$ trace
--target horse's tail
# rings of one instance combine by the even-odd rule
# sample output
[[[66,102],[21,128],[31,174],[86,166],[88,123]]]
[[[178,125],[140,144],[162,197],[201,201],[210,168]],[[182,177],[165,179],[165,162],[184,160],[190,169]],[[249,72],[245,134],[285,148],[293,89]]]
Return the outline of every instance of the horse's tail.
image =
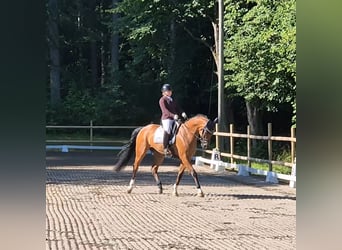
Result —
[[[123,167],[127,165],[127,164],[131,158],[135,150],[136,140],[138,134],[143,127],[138,127],[132,132],[131,137],[129,141],[117,155],[119,158],[114,167],[115,172],[116,171],[120,171]]]

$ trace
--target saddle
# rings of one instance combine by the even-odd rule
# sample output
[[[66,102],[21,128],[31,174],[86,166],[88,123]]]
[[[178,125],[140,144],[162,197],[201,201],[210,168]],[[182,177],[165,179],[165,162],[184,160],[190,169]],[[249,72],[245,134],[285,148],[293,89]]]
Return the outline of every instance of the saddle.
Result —
[[[176,121],[173,125],[171,129],[171,133],[169,139],[169,145],[171,145],[175,143],[177,133],[179,128],[181,124],[180,122]],[[163,144],[163,140],[164,130],[162,126],[160,125],[156,130],[154,134],[154,143],[159,144]]]

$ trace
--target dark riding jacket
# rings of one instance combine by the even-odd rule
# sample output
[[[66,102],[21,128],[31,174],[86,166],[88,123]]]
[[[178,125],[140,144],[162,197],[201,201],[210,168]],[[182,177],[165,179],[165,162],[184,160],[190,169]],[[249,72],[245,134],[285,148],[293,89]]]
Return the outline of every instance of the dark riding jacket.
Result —
[[[161,119],[163,120],[166,119],[174,119],[175,114],[179,115],[183,112],[182,110],[177,104],[173,98],[166,96],[163,95],[160,99],[159,101],[159,105],[161,109],[162,113]]]

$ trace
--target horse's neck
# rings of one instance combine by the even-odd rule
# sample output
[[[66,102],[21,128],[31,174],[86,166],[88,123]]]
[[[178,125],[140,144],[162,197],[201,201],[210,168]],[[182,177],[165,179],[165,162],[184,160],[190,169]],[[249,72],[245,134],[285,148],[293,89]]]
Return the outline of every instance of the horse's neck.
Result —
[[[185,122],[182,126],[185,134],[189,139],[195,139],[199,132],[199,125],[195,122],[197,121],[190,121],[186,123]]]

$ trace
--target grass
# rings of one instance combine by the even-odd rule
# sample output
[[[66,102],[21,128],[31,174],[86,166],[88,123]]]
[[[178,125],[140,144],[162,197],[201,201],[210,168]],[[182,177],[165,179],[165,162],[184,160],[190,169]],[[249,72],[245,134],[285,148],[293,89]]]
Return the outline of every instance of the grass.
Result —
[[[272,168],[273,172],[284,174],[291,174],[291,168],[286,166],[276,165],[272,165]],[[268,164],[256,163],[251,163],[251,167],[257,169],[264,170],[268,171],[269,170],[269,166]]]
[[[284,166],[280,165],[273,164],[272,167],[272,171],[277,173],[284,174],[291,174],[291,167]],[[269,165],[266,163],[251,162],[251,167],[255,169],[266,170],[264,171],[269,171]],[[248,165],[247,161],[240,160],[236,160],[236,163],[239,164],[247,166]],[[231,161],[227,158],[228,159],[221,159],[226,162],[230,162]],[[226,158],[225,156],[224,158]]]

